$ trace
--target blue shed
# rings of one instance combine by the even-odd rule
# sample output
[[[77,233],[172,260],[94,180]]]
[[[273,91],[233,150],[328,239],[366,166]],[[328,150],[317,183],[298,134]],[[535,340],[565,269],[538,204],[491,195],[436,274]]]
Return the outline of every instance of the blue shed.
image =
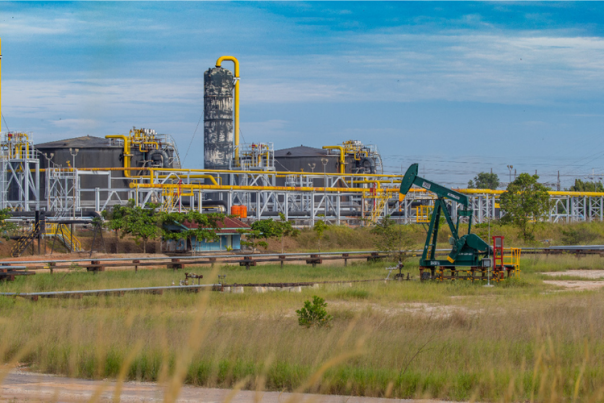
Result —
[[[237,250],[241,249],[241,235],[240,230],[250,229],[250,226],[237,219],[225,217],[224,222],[218,222],[218,229],[217,234],[220,239],[213,241],[197,240],[194,236],[189,240],[184,239],[178,240],[169,240],[162,242],[162,250],[166,252],[199,252],[218,251]],[[166,226],[166,230],[177,232],[183,231],[190,229],[197,228],[197,224],[188,222],[182,224]]]

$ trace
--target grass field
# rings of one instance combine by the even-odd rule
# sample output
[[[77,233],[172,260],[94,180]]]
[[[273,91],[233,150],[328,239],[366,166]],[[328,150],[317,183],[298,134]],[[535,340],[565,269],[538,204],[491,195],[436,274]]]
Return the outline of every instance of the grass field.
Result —
[[[432,397],[456,400],[507,401],[601,401],[604,396],[604,322],[604,291],[564,292],[543,283],[541,272],[571,269],[602,269],[600,257],[523,257],[521,276],[488,289],[477,283],[380,282],[322,286],[316,289],[303,289],[302,293],[280,292],[232,294],[206,291],[201,293],[127,294],[121,297],[85,297],[81,299],[44,299],[36,302],[15,298],[0,298],[0,356],[5,363],[26,363],[32,370],[78,377],[132,379],[167,382],[175,392],[184,383],[208,386],[399,397]],[[168,270],[114,271],[92,274],[75,268],[71,273],[40,274],[0,285],[0,292],[92,289],[170,285],[184,278],[184,273]],[[204,274],[204,282],[215,283],[217,274],[227,274],[227,283],[347,280],[385,278],[387,263],[358,263],[347,266],[258,266],[249,270],[233,266],[187,270]],[[300,328],[295,311],[316,294],[328,302],[327,310],[334,318],[330,328]],[[410,263],[406,269],[417,279],[417,267]]]

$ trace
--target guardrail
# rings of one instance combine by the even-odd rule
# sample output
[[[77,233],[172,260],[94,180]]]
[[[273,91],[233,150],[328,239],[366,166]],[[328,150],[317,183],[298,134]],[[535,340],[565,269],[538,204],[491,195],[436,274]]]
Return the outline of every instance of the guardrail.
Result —
[[[0,268],[9,267],[13,264],[23,265],[28,270],[35,270],[50,269],[51,274],[58,269],[73,269],[74,264],[93,272],[102,271],[111,267],[134,267],[135,271],[140,267],[152,267],[165,266],[169,269],[177,270],[193,265],[236,264],[249,268],[260,263],[268,263],[273,262],[278,263],[282,266],[286,263],[291,262],[304,261],[314,267],[318,264],[322,264],[324,260],[343,260],[346,266],[349,260],[358,260],[377,261],[389,255],[373,251],[355,251],[353,252],[331,252],[315,253],[317,252],[280,254],[212,255],[177,257],[120,258],[55,260],[51,261],[0,261]]]
[[[5,268],[17,269],[12,265],[16,265],[25,270],[33,270],[50,269],[51,273],[56,269],[72,269],[74,264],[85,268],[89,271],[102,271],[110,267],[134,267],[135,271],[140,267],[150,267],[165,266],[170,269],[177,270],[191,265],[238,264],[247,268],[263,263],[275,262],[280,264],[303,261],[314,266],[321,263],[325,260],[344,260],[345,265],[351,260],[358,260],[377,261],[389,255],[381,251],[340,251],[338,252],[311,252],[289,253],[251,254],[220,254],[193,256],[169,257],[115,258],[62,259],[42,261],[36,260],[30,261],[0,260],[0,269]],[[520,250],[524,254],[564,254],[587,255],[604,255],[604,245],[574,245],[537,248],[512,248],[516,251]],[[437,249],[437,255],[449,254],[450,249]],[[417,257],[421,255],[421,250],[410,251],[411,257]],[[511,259],[517,264],[519,260],[520,253],[516,252]]]

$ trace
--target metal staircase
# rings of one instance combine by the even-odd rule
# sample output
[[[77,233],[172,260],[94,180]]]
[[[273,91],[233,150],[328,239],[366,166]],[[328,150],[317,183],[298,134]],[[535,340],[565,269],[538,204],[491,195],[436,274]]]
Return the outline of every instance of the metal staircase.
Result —
[[[25,250],[33,241],[33,240],[37,238],[40,232],[39,223],[35,223],[34,228],[25,236],[19,238],[16,243],[11,249],[11,257],[19,257]]]
[[[47,223],[44,233],[44,236],[49,237],[54,237],[58,239],[63,243],[66,248],[72,252],[79,252],[83,251],[82,245],[80,240],[74,235],[73,236],[71,232],[68,225],[63,224]]]

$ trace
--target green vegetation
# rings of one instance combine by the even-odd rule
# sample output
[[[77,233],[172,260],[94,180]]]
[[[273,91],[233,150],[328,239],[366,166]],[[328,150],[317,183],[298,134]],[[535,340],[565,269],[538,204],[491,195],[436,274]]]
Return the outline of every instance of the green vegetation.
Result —
[[[201,293],[167,292],[162,295],[137,294],[76,299],[40,299],[37,303],[18,298],[0,298],[0,360],[30,366],[31,370],[98,379],[123,376],[128,379],[221,387],[235,387],[392,397],[490,401],[601,401],[601,380],[604,376],[604,342],[600,336],[604,330],[604,292],[553,292],[556,288],[543,283],[541,272],[571,268],[601,268],[601,257],[527,256],[522,259],[522,276],[489,289],[469,282],[423,283],[416,281],[355,283],[340,285],[328,284],[294,293],[280,292],[232,294],[206,291]],[[263,282],[345,280],[384,278],[386,263],[356,262],[347,267],[327,265],[314,268],[308,265],[259,265],[250,270],[236,266],[191,268],[212,284],[219,274],[227,274],[227,282]],[[77,270],[71,273],[40,274],[0,285],[0,292],[168,285],[185,277],[181,271],[159,269],[142,271],[124,270],[93,274]],[[300,328],[296,311],[315,296],[326,301],[332,319],[330,327]],[[406,269],[417,280],[417,266],[413,258]]]
[[[249,246],[255,248],[260,246],[267,250],[269,244],[264,240],[279,238],[281,243],[281,252],[284,253],[284,241],[285,237],[290,237],[294,238],[298,236],[300,232],[298,229],[293,228],[292,223],[286,219],[284,213],[279,213],[280,221],[273,221],[273,219],[261,220],[255,221],[251,226],[251,230],[240,230],[241,233],[245,234],[245,240],[240,241],[243,246]]]
[[[570,187],[569,191],[586,192],[604,192],[604,185],[600,182],[593,182],[585,181],[585,182],[580,179],[575,179],[574,185]]]
[[[500,183],[498,175],[494,173],[480,172],[474,179],[468,182],[468,188],[483,189],[489,189],[494,190],[498,188]]]
[[[10,218],[10,208],[0,209],[0,236],[6,240],[8,240],[10,236],[9,234],[13,231],[17,229],[17,227],[14,223],[6,221],[6,219]]]
[[[298,317],[298,325],[309,328],[314,326],[319,327],[323,327],[328,326],[333,319],[333,317],[326,312],[327,304],[324,299],[315,295],[312,302],[308,300],[304,302],[304,306],[300,310],[296,310]]]
[[[534,231],[537,226],[541,224],[543,220],[547,218],[551,204],[547,188],[536,181],[539,179],[538,175],[530,175],[526,173],[521,173],[513,182],[509,184],[505,192],[501,196],[500,201],[501,209],[506,212],[501,221],[516,226],[520,231],[522,238],[526,241],[534,240]]]
[[[318,219],[315,223],[312,229],[314,233],[314,237],[316,241],[317,245],[319,251],[321,251],[322,242],[324,238],[325,231],[328,230],[329,226],[321,219]]]
[[[102,215],[106,222],[106,228],[115,231],[116,239],[116,254],[118,250],[118,234],[121,239],[127,236],[131,237],[138,244],[142,239],[143,253],[146,253],[147,242],[161,237],[165,239],[190,239],[194,236],[199,240],[212,241],[217,239],[218,222],[223,222],[225,215],[216,213],[205,214],[195,211],[188,211],[183,213],[175,212],[168,213],[157,211],[159,204],[148,203],[145,208],[136,205],[135,201],[131,199],[126,206],[116,205],[112,209],[103,211]],[[179,228],[179,231],[170,231],[169,226],[180,226],[186,222],[196,224],[196,228]]]
[[[375,237],[375,248],[380,251],[384,251],[389,253],[395,258],[402,263],[404,263],[414,245],[414,240],[410,235],[408,231],[403,230],[404,226],[397,225],[395,221],[390,218],[390,216],[387,216],[382,220],[371,228],[371,232]]]

